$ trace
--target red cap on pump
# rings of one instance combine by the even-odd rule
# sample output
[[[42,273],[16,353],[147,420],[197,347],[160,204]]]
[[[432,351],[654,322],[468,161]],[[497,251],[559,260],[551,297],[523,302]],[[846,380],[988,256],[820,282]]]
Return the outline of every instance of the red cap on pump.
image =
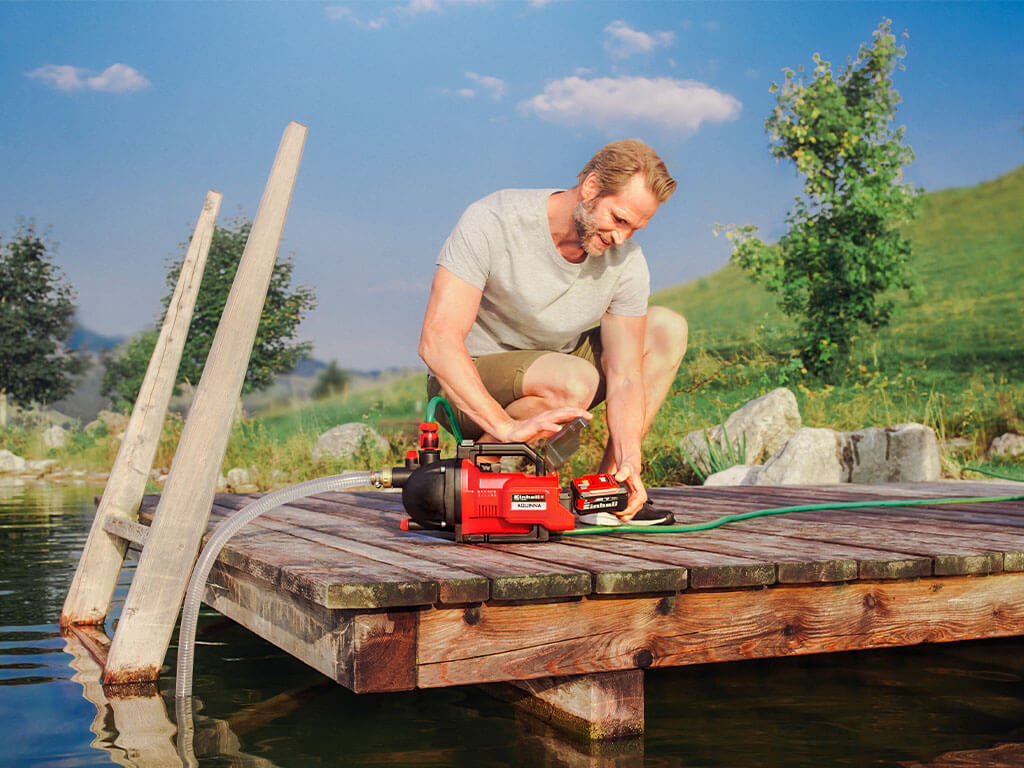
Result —
[[[439,449],[438,423],[434,422],[422,422],[420,426],[419,444],[421,449]]]

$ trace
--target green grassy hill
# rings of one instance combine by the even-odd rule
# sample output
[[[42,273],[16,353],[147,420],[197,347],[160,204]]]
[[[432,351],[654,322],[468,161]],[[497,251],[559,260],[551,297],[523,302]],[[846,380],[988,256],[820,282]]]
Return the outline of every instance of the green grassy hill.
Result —
[[[903,314],[881,333],[859,339],[859,355],[883,366],[901,363],[911,366],[921,362],[955,371],[973,372],[979,369],[998,371],[1020,379],[1024,371],[1024,177],[1024,165],[1009,174],[974,187],[951,189],[925,195],[920,217],[904,229],[913,244],[913,259],[921,283],[921,295],[903,299]],[[656,293],[651,302],[675,309],[688,318],[696,347],[726,355],[766,335],[790,328],[792,324],[775,309],[775,298],[750,280],[739,268],[729,265],[712,275]]]

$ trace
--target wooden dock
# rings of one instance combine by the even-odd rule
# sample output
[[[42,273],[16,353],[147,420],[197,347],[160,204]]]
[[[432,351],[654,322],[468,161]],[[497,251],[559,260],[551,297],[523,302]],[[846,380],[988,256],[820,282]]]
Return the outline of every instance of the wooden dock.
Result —
[[[831,510],[757,518],[698,533],[626,534],[562,537],[549,543],[458,545],[434,533],[400,530],[401,501],[395,492],[326,493],[272,510],[243,530],[227,545],[212,573],[205,597],[209,605],[355,692],[379,692],[469,684],[514,683],[523,707],[598,739],[639,732],[643,726],[643,670],[662,667],[1024,634],[1024,501]],[[711,520],[726,514],[789,505],[896,499],[1022,495],[1024,483],[961,482],[873,486],[681,488],[651,490],[652,499],[685,523]],[[209,529],[254,497],[217,495]],[[156,497],[146,497],[142,519],[150,518]]]

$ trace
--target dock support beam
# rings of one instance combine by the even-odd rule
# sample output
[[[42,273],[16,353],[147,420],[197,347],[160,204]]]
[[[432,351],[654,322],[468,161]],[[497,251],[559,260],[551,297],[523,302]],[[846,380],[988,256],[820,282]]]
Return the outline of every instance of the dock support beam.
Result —
[[[157,679],[165,656],[210,513],[217,480],[229,438],[236,403],[239,398],[277,254],[307,132],[305,126],[292,122],[285,130],[216,333],[172,466],[110,649],[103,683],[128,683]]]
[[[513,704],[515,708],[543,721],[560,730],[591,741],[604,741],[640,735],[644,732],[644,699],[643,670],[635,669],[596,674],[518,681],[508,684],[484,685],[485,690]]]

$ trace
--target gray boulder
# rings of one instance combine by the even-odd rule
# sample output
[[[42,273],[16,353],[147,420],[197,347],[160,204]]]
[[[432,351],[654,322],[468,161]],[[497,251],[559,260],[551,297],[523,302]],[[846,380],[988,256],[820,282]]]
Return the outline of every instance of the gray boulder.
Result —
[[[335,426],[319,437],[312,452],[313,460],[328,459],[346,459],[352,457],[359,448],[364,439],[368,440],[371,447],[383,453],[387,452],[389,448],[388,442],[370,427],[362,423],[356,422]]]
[[[0,451],[0,472],[5,473],[19,473],[25,470],[27,463],[25,459],[16,455],[5,448]]]
[[[725,486],[754,485],[758,476],[764,468],[758,465],[742,464],[730,467],[707,477],[704,483],[705,486]]]
[[[57,424],[54,424],[42,433],[42,439],[45,446],[49,449],[57,449],[65,447],[68,441],[68,434],[66,430]]]
[[[921,424],[904,424],[885,428],[871,428],[843,433],[828,429],[803,428],[791,438],[781,450],[767,461],[760,472],[739,484],[770,485],[814,485],[850,482],[872,484],[903,482],[926,482],[940,480],[941,468],[938,442],[933,430]]]
[[[839,483],[844,481],[844,467],[841,460],[842,434],[830,429],[816,428],[802,428],[774,455],[766,462],[752,483],[756,485],[814,485]]]
[[[254,472],[249,469],[236,467],[228,470],[226,478],[226,485],[235,493],[251,493],[258,492],[259,488],[253,480],[253,476]]]
[[[129,417],[126,415],[106,410],[100,410],[96,419],[85,426],[84,430],[90,432],[96,429],[102,424],[107,428],[108,434],[116,436],[122,434],[128,425]]]
[[[988,449],[988,457],[1015,457],[1024,455],[1024,436],[1012,433],[1005,433],[993,439]]]
[[[933,430],[925,425],[912,423],[882,428],[869,428],[843,434],[842,462],[846,472],[845,481],[855,483],[923,482],[938,481],[941,476],[941,464],[938,440]]]
[[[723,425],[717,425],[707,430],[707,438],[704,430],[696,430],[686,435],[681,442],[681,447],[700,464],[706,464],[708,457],[708,441],[725,451],[738,449],[745,446],[745,462],[754,463],[777,452],[801,428],[802,422],[795,395],[787,388],[778,388],[747,403],[729,416]],[[730,445],[726,446],[726,437]]]

